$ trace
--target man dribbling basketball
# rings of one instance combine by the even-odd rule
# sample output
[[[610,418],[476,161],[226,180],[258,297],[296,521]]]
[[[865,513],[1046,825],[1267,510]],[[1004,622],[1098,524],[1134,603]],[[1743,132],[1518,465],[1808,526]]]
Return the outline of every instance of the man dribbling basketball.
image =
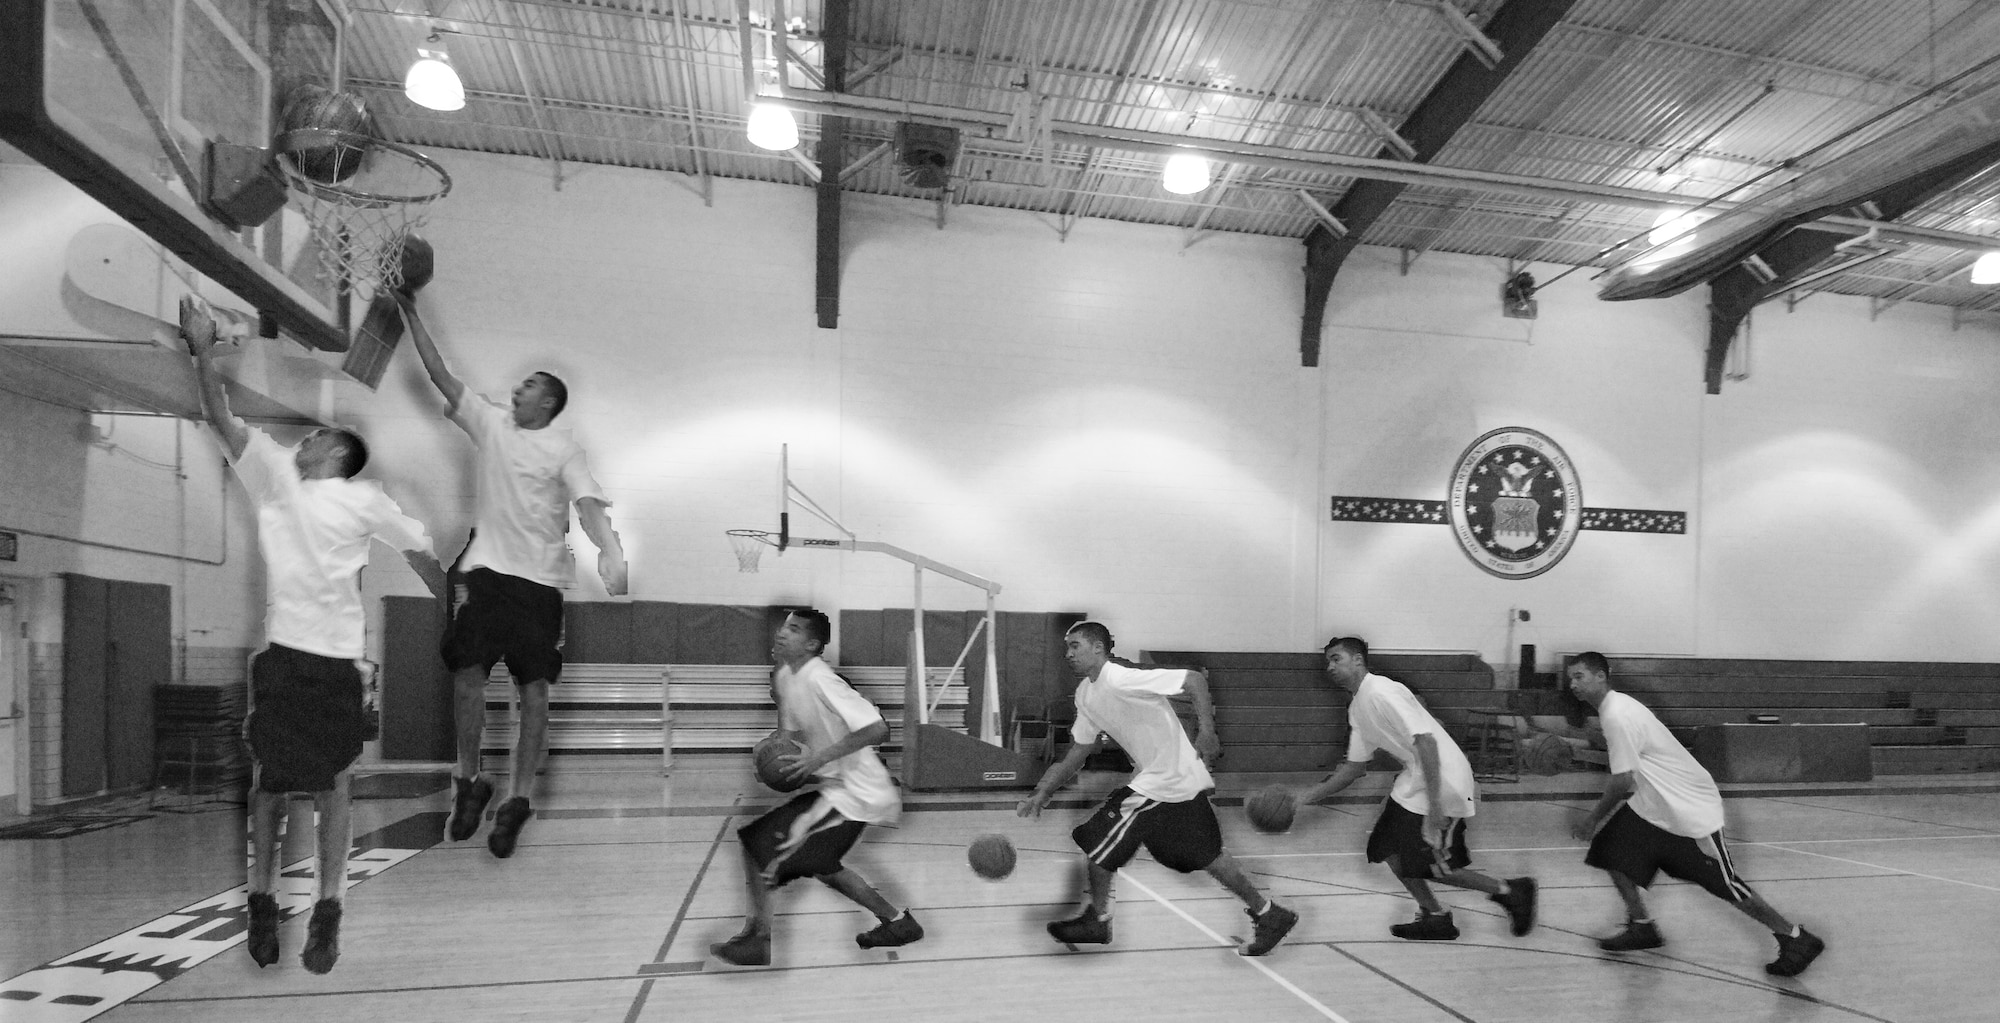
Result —
[[[1764,967],[1769,974],[1788,977],[1800,974],[1824,951],[1824,940],[1785,918],[1737,876],[1723,840],[1724,806],[1712,777],[1649,709],[1632,697],[1611,688],[1609,662],[1600,652],[1586,651],[1569,660],[1564,673],[1570,691],[1597,710],[1607,743],[1610,776],[1603,794],[1587,816],[1573,824],[1573,837],[1591,842],[1585,862],[1608,873],[1625,904],[1629,919],[1623,931],[1599,941],[1600,948],[1619,953],[1660,947],[1664,941],[1646,909],[1640,889],[1649,888],[1658,871],[1694,883],[1770,929],[1780,949],[1777,958]]]
[[[1385,862],[1418,904],[1419,913],[1414,921],[1391,926],[1392,935],[1408,940],[1454,940],[1460,935],[1452,916],[1437,899],[1428,882],[1432,880],[1485,892],[1508,913],[1512,935],[1523,936],[1533,929],[1538,887],[1531,876],[1500,880],[1470,869],[1470,855],[1464,839],[1465,823],[1475,812],[1476,784],[1469,762],[1440,724],[1403,684],[1369,671],[1367,643],[1356,637],[1344,637],[1331,640],[1324,649],[1327,675],[1353,695],[1348,710],[1350,737],[1345,761],[1326,780],[1302,793],[1299,802],[1306,805],[1330,796],[1365,776],[1375,752],[1386,752],[1403,764],[1366,847],[1369,862]]]
[[[552,425],[567,403],[567,387],[554,375],[537,371],[515,386],[510,407],[470,393],[445,364],[416,309],[412,293],[395,292],[425,371],[447,402],[449,418],[475,441],[476,512],[473,532],[453,569],[460,574],[441,652],[454,680],[457,752],[452,810],[446,824],[448,838],[461,842],[476,833],[494,788],[480,773],[486,683],[494,664],[505,661],[520,693],[520,723],[506,800],[497,809],[487,845],[495,857],[509,858],[532,811],[530,800],[546,744],[549,686],[558,680],[562,663],[563,595],[573,576],[566,540],[572,501],[585,532],[599,549],[598,572],[610,595],[626,591],[626,569],[621,544],[606,510],[610,504],[588,468],[585,454],[566,428]]]
[[[820,658],[832,635],[826,614],[810,608],[790,611],[773,638],[772,655],[777,665],[773,685],[780,730],[795,735],[803,750],[780,759],[794,781],[817,777],[817,785],[740,829],[748,905],[742,932],[709,948],[715,956],[735,965],[770,965],[772,918],[770,891],[796,879],[812,876],[878,917],[878,926],[855,936],[861,948],[902,946],[923,938],[924,929],[907,910],[897,910],[864,877],[841,862],[868,825],[894,826],[901,812],[900,794],[875,749],[890,733],[879,711]]]
[[[1050,936],[1068,945],[1111,943],[1112,877],[1144,846],[1161,865],[1182,873],[1204,870],[1243,902],[1253,924],[1253,937],[1237,948],[1240,955],[1261,956],[1273,950],[1298,921],[1296,913],[1264,897],[1224,847],[1220,827],[1207,794],[1215,787],[1205,761],[1220,752],[1205,673],[1195,670],[1138,667],[1111,659],[1113,640],[1105,625],[1087,620],[1071,627],[1064,637],[1067,660],[1078,676],[1073,744],[1063,760],[1048,768],[1031,797],[1018,804],[1018,816],[1037,818],[1051,797],[1078,771],[1107,733],[1131,758],[1138,771],[1125,785],[1113,791],[1072,837],[1086,856],[1089,902],[1075,918],[1048,923]],[[1192,701],[1200,727],[1192,744],[1168,700],[1184,696]]]

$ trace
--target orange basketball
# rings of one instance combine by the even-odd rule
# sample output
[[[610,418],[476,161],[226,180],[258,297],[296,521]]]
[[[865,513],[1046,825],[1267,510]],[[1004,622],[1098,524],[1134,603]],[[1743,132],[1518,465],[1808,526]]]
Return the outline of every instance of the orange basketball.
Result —
[[[1267,833],[1279,833],[1289,830],[1294,820],[1297,806],[1292,795],[1282,787],[1274,785],[1257,792],[1245,801],[1246,814],[1257,829]]]
[[[806,779],[790,780],[785,775],[785,770],[779,758],[803,752],[804,746],[783,732],[775,732],[758,743],[753,749],[755,768],[760,781],[769,788],[782,793],[792,792],[803,786]]]
[[[999,834],[988,834],[977,837],[970,845],[967,852],[969,864],[975,873],[989,880],[1000,880],[1010,875],[1016,864],[1016,852],[1009,839]]]

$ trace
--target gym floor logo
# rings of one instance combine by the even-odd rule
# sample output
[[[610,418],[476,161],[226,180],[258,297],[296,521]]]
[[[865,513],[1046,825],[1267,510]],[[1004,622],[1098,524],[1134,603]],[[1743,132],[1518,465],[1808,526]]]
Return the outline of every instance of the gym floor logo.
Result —
[[[1550,570],[1572,547],[1583,522],[1581,486],[1574,465],[1558,444],[1537,430],[1508,426],[1488,432],[1473,442],[1462,454],[1451,477],[1447,505],[1450,524],[1463,552],[1480,568],[1493,575],[1510,579],[1529,578]]]

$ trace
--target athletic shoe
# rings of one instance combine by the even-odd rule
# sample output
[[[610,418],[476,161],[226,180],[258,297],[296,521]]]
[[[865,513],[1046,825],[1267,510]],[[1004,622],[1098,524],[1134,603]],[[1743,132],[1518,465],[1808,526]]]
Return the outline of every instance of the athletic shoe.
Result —
[[[1618,934],[1598,941],[1600,948],[1606,951],[1618,952],[1642,950],[1660,947],[1665,943],[1654,922],[1629,922],[1624,930]]]
[[[1254,922],[1253,940],[1239,949],[1239,954],[1247,956],[1263,956],[1275,948],[1296,924],[1299,918],[1297,914],[1273,901],[1261,916],[1245,909]]]
[[[447,834],[451,841],[463,841],[469,838],[478,830],[485,809],[493,794],[493,786],[483,776],[472,780],[454,777],[454,794],[453,809],[447,821]]]
[[[1508,889],[1507,893],[1488,896],[1491,901],[1502,906],[1508,913],[1512,935],[1518,937],[1524,936],[1531,932],[1535,922],[1538,884],[1531,876],[1507,879]]]
[[[1047,923],[1047,930],[1055,940],[1069,945],[1092,944],[1109,944],[1112,940],[1112,925],[1109,917],[1098,917],[1092,909],[1086,907],[1077,917]]]
[[[532,813],[529,801],[526,797],[511,797],[502,803],[495,813],[493,826],[489,836],[489,851],[498,858],[508,858],[513,854],[521,828]]]
[[[310,973],[326,974],[333,968],[339,956],[338,933],[343,911],[341,901],[337,899],[321,899],[316,903],[309,919],[307,943],[301,954],[301,962]]]
[[[1801,927],[1796,937],[1784,935],[1776,936],[1780,951],[1777,959],[1765,966],[1767,974],[1790,977],[1803,973],[1825,948],[1824,940]]]
[[[261,968],[275,963],[280,956],[279,935],[280,911],[273,894],[253,891],[248,897],[248,951],[253,959]]]
[[[710,953],[723,961],[740,966],[768,966],[771,962],[771,937],[768,932],[760,934],[744,932],[725,942],[710,944]]]
[[[1408,940],[1455,940],[1460,934],[1449,911],[1432,914],[1419,910],[1418,916],[1411,923],[1394,925],[1390,929],[1393,936]]]
[[[892,947],[910,944],[924,937],[924,929],[906,909],[898,916],[856,936],[856,942],[861,948]]]

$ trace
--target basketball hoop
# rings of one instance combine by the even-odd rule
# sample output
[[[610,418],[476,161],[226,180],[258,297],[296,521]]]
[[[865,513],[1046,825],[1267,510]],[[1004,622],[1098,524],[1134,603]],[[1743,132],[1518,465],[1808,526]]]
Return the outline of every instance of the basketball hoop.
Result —
[[[775,534],[762,530],[748,529],[732,529],[726,531],[739,564],[739,572],[757,573],[762,552],[765,546],[779,546]]]
[[[439,163],[411,148],[364,134],[317,128],[286,131],[275,140],[276,163],[311,226],[323,277],[353,285],[365,281],[376,295],[398,288],[402,281],[402,241],[427,218],[431,204],[450,192],[451,178]]]

